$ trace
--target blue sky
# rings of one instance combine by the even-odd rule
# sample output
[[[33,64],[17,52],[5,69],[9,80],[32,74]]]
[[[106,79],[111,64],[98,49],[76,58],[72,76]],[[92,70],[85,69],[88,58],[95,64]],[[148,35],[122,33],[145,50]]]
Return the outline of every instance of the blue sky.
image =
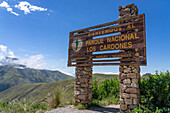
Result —
[[[133,3],[139,8],[139,14],[145,13],[146,17],[146,27],[147,49],[147,54],[148,66],[141,66],[141,73],[145,73],[149,72],[153,73],[157,70],[162,71],[170,70],[170,43],[169,45],[170,39],[169,35],[170,17],[170,0],[0,0],[0,53],[0,60],[4,60],[4,56],[16,57],[20,59],[18,62],[26,65],[29,67],[43,69],[41,68],[59,70],[66,73],[74,74],[74,67],[67,67],[68,50],[69,36],[69,32],[75,30],[84,28],[113,21],[118,20],[119,14],[118,7]],[[108,73],[118,73],[119,71],[118,66],[97,66],[93,68],[93,72]]]

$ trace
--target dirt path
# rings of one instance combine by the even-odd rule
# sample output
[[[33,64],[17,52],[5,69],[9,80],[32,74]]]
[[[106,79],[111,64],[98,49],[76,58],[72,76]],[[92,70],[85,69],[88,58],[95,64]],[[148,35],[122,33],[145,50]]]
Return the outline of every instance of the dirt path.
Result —
[[[55,109],[51,111],[47,111],[44,113],[115,113],[119,112],[119,109],[120,105],[111,105],[104,107],[88,108],[90,109],[81,110],[75,109],[73,105],[69,105],[67,106],[66,106]]]

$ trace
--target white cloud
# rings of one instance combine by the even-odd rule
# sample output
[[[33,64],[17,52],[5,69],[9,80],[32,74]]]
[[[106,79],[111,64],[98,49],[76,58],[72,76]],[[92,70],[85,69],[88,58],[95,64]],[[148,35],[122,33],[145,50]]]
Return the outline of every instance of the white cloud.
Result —
[[[11,13],[17,16],[18,16],[20,15],[14,12],[12,10]]]
[[[10,7],[7,2],[3,1],[0,5],[0,7],[10,8],[8,7]]]
[[[41,69],[53,70],[53,71],[57,70],[68,75],[70,75],[74,77],[75,76],[74,74],[74,70],[76,69],[71,68],[67,68],[67,66],[65,66],[65,64],[66,63],[58,64],[58,66],[51,66],[47,65],[47,63],[44,58],[44,55],[42,54],[30,55],[28,54],[24,56],[20,57],[16,57],[14,52],[10,49],[8,49],[8,47],[4,45],[0,45],[0,65],[12,65],[18,68],[21,68],[22,69],[26,67],[28,68]],[[63,62],[67,61],[65,59],[61,59],[61,60],[57,62],[60,63],[58,62]],[[62,65],[63,64],[64,64],[64,66]]]
[[[3,45],[0,45],[0,48],[2,52],[6,53],[7,51],[7,47]]]
[[[8,12],[10,12],[15,15],[18,16],[20,15],[15,12],[13,12],[13,10],[7,2],[3,1],[0,5],[0,7],[6,8]]]
[[[104,72],[103,74],[112,75],[119,75],[119,73],[108,72]]]
[[[44,56],[41,54],[37,54],[39,55],[35,55],[29,56],[25,58],[21,58],[18,60],[14,62],[17,64],[25,65],[30,68],[41,69],[45,69],[46,67],[46,62],[44,60]]]
[[[25,12],[23,13],[26,14],[31,13],[31,11],[47,11],[47,8],[44,8],[32,5],[26,1],[21,1],[21,3],[20,1],[18,5],[15,5],[15,8],[17,8]]]
[[[15,57],[14,52],[10,51],[9,52],[9,57],[15,58],[13,57]]]
[[[44,56],[41,54],[34,55],[23,57],[16,58],[16,57],[13,51],[9,50],[7,46],[1,45],[0,46],[0,65],[25,65],[26,67],[38,69],[45,69],[46,67],[46,63],[44,59]]]

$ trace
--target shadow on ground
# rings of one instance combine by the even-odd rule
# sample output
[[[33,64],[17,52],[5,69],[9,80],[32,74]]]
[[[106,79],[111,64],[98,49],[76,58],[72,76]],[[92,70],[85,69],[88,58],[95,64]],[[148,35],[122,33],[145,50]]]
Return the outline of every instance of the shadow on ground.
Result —
[[[104,107],[97,107],[95,108],[90,108],[86,110],[89,110],[103,113],[115,113],[119,112],[119,109],[118,108]]]

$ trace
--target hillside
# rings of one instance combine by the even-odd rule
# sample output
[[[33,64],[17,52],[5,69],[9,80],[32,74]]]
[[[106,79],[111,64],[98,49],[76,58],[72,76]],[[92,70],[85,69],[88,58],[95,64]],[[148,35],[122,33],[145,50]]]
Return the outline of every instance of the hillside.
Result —
[[[10,101],[15,99],[20,100],[26,99],[26,101],[29,101],[34,102],[32,101],[41,102],[50,102],[50,101],[54,96],[55,92],[58,90],[60,91],[62,96],[61,97],[61,101],[62,103],[66,103],[72,101],[74,96],[74,79],[67,79],[69,80],[64,80],[58,81],[54,83],[38,83],[30,84],[18,85],[8,89],[2,92],[0,92],[0,101]],[[94,78],[100,83],[106,79],[109,79],[116,75],[110,75],[98,74],[94,74],[93,76],[93,80]]]
[[[0,66],[0,92],[5,90],[11,87],[19,84],[23,84],[38,83],[51,83],[61,80],[67,79],[71,79],[74,78],[58,71],[41,70],[38,70],[29,68],[19,69],[21,68],[16,68],[13,66]]]

